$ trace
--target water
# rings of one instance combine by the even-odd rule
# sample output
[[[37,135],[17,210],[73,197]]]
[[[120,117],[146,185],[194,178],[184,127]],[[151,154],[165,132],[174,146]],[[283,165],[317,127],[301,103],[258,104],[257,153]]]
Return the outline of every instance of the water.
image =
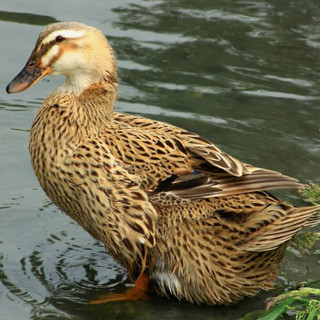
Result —
[[[46,78],[24,93],[9,96],[4,91],[5,86],[25,64],[37,37],[44,25],[61,20],[77,20],[99,28],[106,34],[117,53],[119,73],[120,96],[116,109],[172,123],[196,132],[213,141],[221,148],[246,162],[280,171],[304,181],[320,183],[319,169],[320,153],[319,91],[320,10],[318,1],[215,1],[211,0],[147,1],[102,0],[92,1],[76,0],[68,1],[14,0],[0,6],[1,44],[0,143],[1,169],[0,199],[0,318],[8,320],[37,319],[165,319],[236,319],[247,312],[263,307],[266,299],[284,288],[286,274],[293,282],[319,278],[320,248],[318,244],[312,254],[301,255],[291,249],[287,254],[284,271],[278,282],[280,289],[245,300],[232,307],[211,308],[166,300],[155,296],[150,301],[116,303],[100,306],[88,306],[87,301],[103,293],[123,290],[129,283],[124,270],[105,252],[104,248],[52,205],[39,186],[31,169],[27,148],[30,125],[44,97],[64,79]],[[296,203],[302,203],[294,192],[286,191],[283,196]]]

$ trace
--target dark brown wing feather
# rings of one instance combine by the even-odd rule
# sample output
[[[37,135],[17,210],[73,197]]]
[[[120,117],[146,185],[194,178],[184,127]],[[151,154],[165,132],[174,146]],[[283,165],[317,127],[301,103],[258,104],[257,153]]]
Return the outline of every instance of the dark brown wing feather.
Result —
[[[250,192],[283,188],[299,188],[302,186],[297,180],[274,171],[259,168],[246,164],[223,152],[213,144],[207,140],[195,134],[169,124],[126,114],[115,113],[115,121],[137,130],[143,131],[146,135],[150,134],[150,139],[155,134],[160,138],[165,139],[165,137],[176,144],[178,149],[189,163],[196,173],[186,172],[179,174],[172,172],[173,175],[159,181],[159,186],[152,192],[166,191],[172,193],[176,196],[186,199],[195,199],[225,196]],[[180,164],[172,162],[169,165],[176,166],[178,169]],[[144,144],[146,150],[149,147]]]
[[[231,176],[225,172],[213,173],[209,175],[207,173],[191,174],[177,177],[174,181],[164,187],[160,185],[157,191],[165,191],[170,192],[177,196],[187,199],[195,199],[225,196],[250,192],[284,188],[298,188],[303,186],[296,180],[272,171],[265,171],[261,169],[253,174],[245,175],[238,177]]]

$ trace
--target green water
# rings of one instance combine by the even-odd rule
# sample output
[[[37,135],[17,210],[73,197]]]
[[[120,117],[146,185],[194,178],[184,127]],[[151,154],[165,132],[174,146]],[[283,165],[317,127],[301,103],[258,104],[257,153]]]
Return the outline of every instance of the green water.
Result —
[[[50,77],[42,80],[28,91],[10,96],[5,93],[5,86],[24,65],[43,26],[60,20],[77,20],[101,29],[107,36],[117,53],[120,91],[116,109],[172,123],[196,132],[213,141],[221,148],[246,162],[280,171],[304,181],[320,183],[319,167],[320,157],[320,94],[320,6],[317,1],[257,1],[169,0],[150,1],[98,0],[94,1],[74,0],[69,1],[13,0],[1,5],[0,18],[1,59],[0,124],[0,319],[10,320],[37,319],[236,319],[247,312],[263,307],[267,298],[286,287],[284,273],[293,281],[303,281],[309,278],[319,280],[320,248],[319,243],[311,254],[302,255],[292,250],[288,251],[282,274],[278,281],[279,289],[241,302],[231,307],[205,307],[154,297],[148,301],[115,303],[101,306],[88,306],[87,301],[103,293],[123,290],[129,284],[125,272],[105,251],[102,245],[94,241],[79,227],[52,205],[39,186],[31,169],[27,147],[31,123],[42,101],[63,79]],[[302,203],[294,192],[287,191],[282,195],[297,204]]]

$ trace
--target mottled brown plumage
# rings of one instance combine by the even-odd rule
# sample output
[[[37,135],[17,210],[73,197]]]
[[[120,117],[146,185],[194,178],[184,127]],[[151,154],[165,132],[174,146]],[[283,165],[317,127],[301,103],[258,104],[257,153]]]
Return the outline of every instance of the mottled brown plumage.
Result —
[[[76,221],[95,238],[103,242],[110,253],[127,268],[132,279],[146,270],[161,294],[174,296],[192,302],[210,304],[228,304],[257,293],[260,289],[269,290],[281,264],[288,241],[303,227],[315,226],[320,220],[319,207],[296,208],[268,194],[266,190],[281,188],[297,188],[301,186],[296,180],[274,171],[254,167],[244,163],[221,151],[213,144],[195,134],[169,124],[112,111],[117,95],[117,83],[116,66],[113,51],[104,37],[98,30],[78,23],[57,23],[48,27],[41,33],[27,65],[7,88],[7,92],[17,92],[26,89],[45,74],[66,75],[66,83],[55,91],[45,100],[32,125],[29,149],[34,170],[42,187],[53,202],[64,212]]]

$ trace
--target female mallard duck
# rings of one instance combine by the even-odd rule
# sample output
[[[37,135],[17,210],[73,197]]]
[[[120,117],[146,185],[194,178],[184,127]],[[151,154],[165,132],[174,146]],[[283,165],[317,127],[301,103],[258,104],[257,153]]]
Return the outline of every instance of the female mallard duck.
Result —
[[[123,295],[112,295],[95,303],[126,299],[136,299],[143,296],[149,277],[162,295],[171,295],[191,302],[209,304],[228,304],[257,293],[259,289],[268,290],[272,288],[271,280],[275,279],[288,242],[301,228],[315,226],[320,220],[320,206],[296,208],[270,195],[266,190],[281,188],[298,188],[302,185],[294,179],[273,171],[254,167],[242,162],[223,152],[210,142],[193,133],[166,123],[114,112],[113,108],[117,97],[117,76],[114,52],[101,32],[96,29],[77,22],[63,22],[50,25],[42,31],[26,65],[20,73],[7,87],[7,93],[22,92],[47,74],[66,76],[66,82],[45,100],[32,125],[29,149],[34,171],[42,187],[53,202],[64,212],[76,221],[95,238],[103,242],[108,250],[128,271],[132,279],[137,280],[136,285]]]

